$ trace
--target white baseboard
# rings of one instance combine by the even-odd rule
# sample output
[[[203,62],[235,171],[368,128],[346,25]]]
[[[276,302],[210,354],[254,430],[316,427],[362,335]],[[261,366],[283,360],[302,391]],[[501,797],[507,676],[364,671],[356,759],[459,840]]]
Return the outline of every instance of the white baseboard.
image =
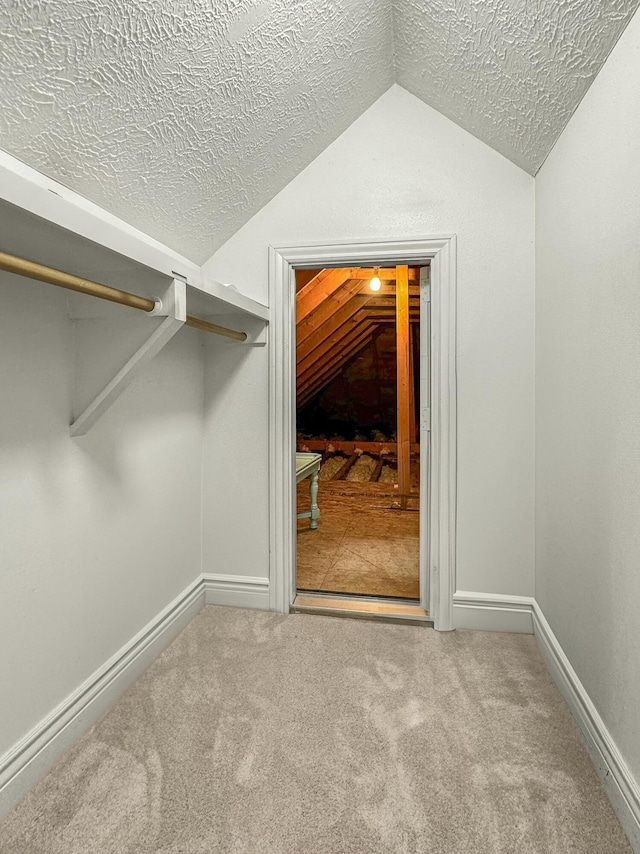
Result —
[[[0,818],[4,816],[34,785],[78,738],[108,709],[157,657],[160,653],[187,625],[205,604],[204,581],[199,577],[120,650],[93,674],[23,738],[0,758]]]
[[[538,604],[534,601],[533,614],[534,632],[538,646],[548,668],[566,702],[581,732],[588,751],[606,792],[636,854],[640,854],[640,786],[628,767],[612,737],[564,652]]]
[[[524,633],[533,634],[533,597],[502,595],[463,591],[457,591],[453,598],[453,624],[455,629],[470,630],[479,630]]]
[[[248,577],[213,574],[203,574],[202,579],[204,587],[206,604],[221,605],[235,607],[269,610],[269,579],[265,577]]]
[[[216,575],[201,575],[197,579],[108,661],[93,674],[23,738],[0,758],[0,819],[4,816],[35,784],[77,739],[109,708],[158,656],[167,645],[182,631],[205,604],[269,610],[269,578]]]
[[[62,755],[119,697],[186,626],[205,604],[212,604],[269,610],[269,579],[259,577],[245,577],[209,574],[200,576],[128,643],[0,759],[0,819],[4,816]],[[640,788],[539,607],[532,597],[517,597],[458,591],[454,596],[454,622],[456,628],[534,633],[542,655],[577,723],[599,776],[635,852],[640,853]]]

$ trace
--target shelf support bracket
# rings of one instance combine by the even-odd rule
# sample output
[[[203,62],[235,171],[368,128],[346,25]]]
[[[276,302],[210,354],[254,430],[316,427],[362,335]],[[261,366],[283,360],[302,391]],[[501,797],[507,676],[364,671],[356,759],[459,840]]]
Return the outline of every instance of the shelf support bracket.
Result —
[[[165,317],[162,322],[107,385],[77,418],[70,425],[70,436],[75,437],[84,436],[141,371],[163,348],[173,337],[184,324],[186,319],[186,284],[182,281],[175,278],[150,315]]]

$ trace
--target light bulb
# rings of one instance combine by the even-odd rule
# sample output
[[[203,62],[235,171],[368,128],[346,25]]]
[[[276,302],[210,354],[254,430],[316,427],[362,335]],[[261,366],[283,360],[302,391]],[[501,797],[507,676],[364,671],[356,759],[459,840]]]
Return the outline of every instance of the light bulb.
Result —
[[[381,283],[379,278],[378,276],[374,276],[370,281],[369,286],[371,291],[379,291],[381,287]]]

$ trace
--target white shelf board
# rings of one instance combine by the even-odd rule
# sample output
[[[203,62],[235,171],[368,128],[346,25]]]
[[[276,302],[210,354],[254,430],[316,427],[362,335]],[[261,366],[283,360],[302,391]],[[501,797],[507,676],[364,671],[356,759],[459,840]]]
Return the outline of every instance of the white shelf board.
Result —
[[[230,288],[205,278],[199,265],[182,256],[69,189],[0,151],[0,250],[96,281],[153,298],[164,292],[169,281],[177,276],[187,283],[187,311],[197,316],[245,313],[265,321],[269,320],[269,308]],[[110,308],[100,310],[94,305],[101,301],[75,294],[69,301],[71,316],[97,316]]]

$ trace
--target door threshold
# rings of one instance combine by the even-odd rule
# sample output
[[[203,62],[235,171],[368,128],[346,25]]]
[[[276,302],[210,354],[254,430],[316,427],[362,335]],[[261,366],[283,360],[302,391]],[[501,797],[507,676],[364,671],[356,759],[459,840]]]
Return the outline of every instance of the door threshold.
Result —
[[[291,613],[302,613],[360,619],[364,619],[405,624],[433,626],[433,621],[425,610],[417,603],[410,603],[389,599],[376,599],[372,597],[358,597],[338,596],[306,593],[297,595],[290,609]]]

